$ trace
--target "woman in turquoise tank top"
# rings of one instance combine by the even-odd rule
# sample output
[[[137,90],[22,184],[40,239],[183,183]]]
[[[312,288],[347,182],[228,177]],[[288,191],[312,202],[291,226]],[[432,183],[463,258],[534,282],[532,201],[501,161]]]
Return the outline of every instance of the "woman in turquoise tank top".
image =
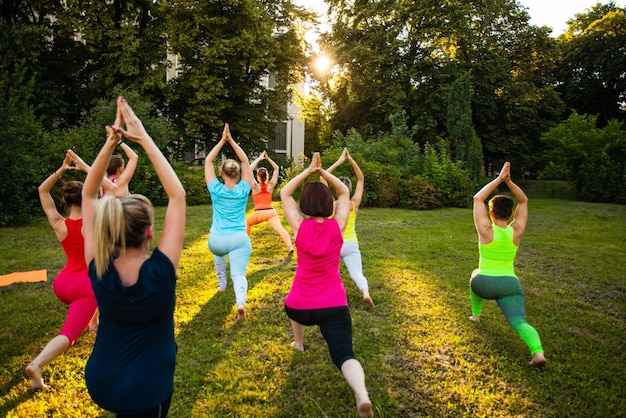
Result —
[[[473,198],[473,214],[475,226],[479,236],[479,268],[473,271],[470,281],[470,297],[472,309],[471,321],[479,322],[482,311],[483,298],[495,300],[511,326],[530,349],[532,357],[529,365],[540,367],[546,363],[540,338],[535,328],[526,322],[525,297],[519,280],[514,271],[514,263],[518,247],[527,224],[528,212],[528,200],[522,189],[510,179],[510,163],[506,162],[497,178],[485,185]],[[489,202],[489,213],[485,206],[485,201],[503,181],[507,185],[517,201],[517,207],[514,211],[514,201],[507,196],[501,195],[494,196]],[[509,223],[512,215],[514,219]]]
[[[225,291],[227,284],[227,258],[230,265],[230,270],[237,310],[237,321],[246,321],[247,317],[245,309],[248,286],[246,272],[252,249],[250,238],[246,232],[246,208],[254,177],[248,157],[241,147],[234,140],[230,132],[229,125],[225,124],[221,139],[211,150],[205,159],[205,179],[211,198],[212,212],[212,222],[208,242],[209,250],[213,253],[215,270],[218,278],[218,291]],[[219,172],[224,182],[218,180],[214,162],[225,144],[229,144],[241,162],[241,166],[234,159],[226,159],[220,164]]]

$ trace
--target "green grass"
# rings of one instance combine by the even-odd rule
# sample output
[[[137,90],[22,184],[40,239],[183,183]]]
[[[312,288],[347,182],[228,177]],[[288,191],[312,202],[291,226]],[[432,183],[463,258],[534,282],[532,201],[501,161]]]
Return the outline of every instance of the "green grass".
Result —
[[[366,309],[355,286],[342,265],[354,326],[354,347],[357,358],[362,362],[376,417],[626,417],[625,361],[626,337],[626,206],[531,197],[529,226],[518,255],[518,272],[526,292],[528,320],[540,333],[549,363],[543,370],[530,368],[528,349],[507,325],[495,302],[486,302],[481,324],[469,322],[468,277],[477,263],[477,243],[470,209],[419,211],[362,208],[357,225],[365,271],[376,308]],[[253,256],[249,266],[248,323],[236,324],[233,289],[217,294],[217,281],[206,241],[210,224],[211,206],[189,207],[186,244],[179,272],[175,320],[179,352],[170,417],[351,417],[356,415],[352,393],[330,360],[325,343],[316,328],[306,328],[304,355],[290,349],[291,330],[282,304],[296,269],[295,257],[289,259],[279,237],[266,224],[253,229]],[[44,378],[51,388],[34,394],[20,371],[60,329],[67,308],[55,299],[50,284],[65,260],[48,222],[40,218],[29,227],[0,229],[1,273],[47,268],[49,283],[14,284],[0,289],[0,417],[113,417],[90,401],[82,374],[95,336],[85,332],[76,346],[44,368]],[[157,230],[162,222],[162,209],[158,208]]]

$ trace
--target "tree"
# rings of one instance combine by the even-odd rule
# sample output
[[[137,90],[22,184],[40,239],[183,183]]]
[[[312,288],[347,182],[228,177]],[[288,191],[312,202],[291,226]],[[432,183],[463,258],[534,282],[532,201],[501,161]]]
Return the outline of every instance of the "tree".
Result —
[[[469,72],[463,74],[452,84],[449,95],[447,118],[448,141],[450,145],[450,154],[453,160],[458,160],[465,161],[467,157],[468,146],[471,138],[475,133],[472,125],[471,92],[471,76]]]
[[[551,129],[542,136],[542,140],[547,144],[546,159],[551,162],[552,166],[561,167],[568,173],[568,178],[575,186],[578,196],[586,200],[603,202],[626,203],[626,135],[623,129],[623,123],[612,119],[604,128],[596,128],[597,117],[590,115],[579,115],[574,111],[566,121]]]
[[[598,3],[585,13],[577,14],[575,18],[568,22],[568,31],[559,38],[563,56],[559,73],[561,82],[558,88],[568,108],[575,109],[578,113],[598,115],[598,126],[605,126],[611,119],[626,120],[624,105],[626,101],[626,79],[623,72],[626,67],[626,9],[618,8],[612,3],[604,5]]]
[[[79,119],[82,112],[91,108],[97,99],[109,96],[113,90],[123,88],[132,89],[151,99],[163,108],[163,90],[165,83],[165,42],[163,21],[159,14],[158,1],[134,0],[114,0],[103,2],[86,2],[81,0],[23,1],[18,0],[2,3],[0,24],[2,31],[0,50],[7,67],[20,63],[26,70],[26,81],[33,80],[37,94],[30,103],[44,126],[53,129],[72,125]]]
[[[330,137],[329,124],[326,117],[324,104],[319,96],[316,92],[313,92],[306,96],[297,96],[296,103],[301,107],[300,114],[305,122],[305,131],[304,154],[311,157],[314,152],[323,150],[330,147],[331,144],[329,138]]]
[[[59,26],[64,34],[75,41],[74,49],[79,56],[81,65],[72,75],[80,82],[81,90],[78,97],[83,109],[89,109],[99,99],[109,97],[113,91],[124,89],[135,91],[154,102],[159,110],[163,110],[166,67],[166,28],[161,6],[164,0],[114,0],[103,2],[87,2],[80,0],[67,0],[63,9],[57,16]]]
[[[80,113],[76,111],[75,98],[78,86],[74,80],[76,57],[73,50],[73,42],[60,31],[58,23],[53,17],[58,15],[63,8],[62,1],[20,1],[3,2],[0,11],[0,53],[3,57],[0,68],[7,70],[7,75],[24,72],[21,80],[24,89],[37,92],[32,97],[22,96],[33,110],[35,115],[42,120],[42,126],[60,126]]]
[[[471,76],[469,72],[466,72],[453,83],[450,91],[450,95],[448,107],[448,141],[450,145],[450,154],[453,161],[460,161],[464,163],[464,168],[469,172],[471,180],[477,183],[481,178],[484,172],[482,145],[472,125],[472,118],[471,99],[472,95],[471,86]]]
[[[0,112],[2,116],[0,120],[0,162],[0,183],[4,186],[0,187],[0,226],[26,224],[38,209],[37,178],[41,177],[42,168],[39,159],[43,150],[42,129],[34,114],[34,110],[28,105],[28,98],[31,92],[28,86],[32,89],[32,83],[22,82],[26,70],[22,69],[10,75],[0,71]],[[10,79],[17,83],[6,82]]]
[[[270,0],[262,2],[253,0],[210,2],[201,2],[186,0],[174,0],[166,2],[168,23],[168,44],[171,52],[178,55],[180,66],[179,76],[172,82],[169,92],[170,112],[179,122],[184,133],[189,140],[188,147],[200,142],[210,148],[212,141],[217,139],[225,122],[230,123],[232,132],[246,143],[246,149],[252,151],[262,149],[276,122],[286,119],[286,105],[291,96],[288,86],[301,80],[304,66],[304,46],[301,35],[297,30],[297,23],[310,16],[286,0]]]
[[[331,120],[332,128],[345,132],[352,127],[362,132],[390,130],[388,115],[405,109],[410,124],[416,127],[413,140],[421,145],[434,142],[446,133],[446,118],[450,89],[455,80],[468,71],[472,74],[473,87],[472,104],[473,126],[482,143],[486,162],[502,161],[504,151],[511,150],[513,163],[539,163],[526,158],[539,144],[540,129],[557,124],[561,117],[562,105],[553,88],[554,78],[551,68],[557,59],[556,41],[550,39],[548,29],[530,26],[528,13],[516,2],[508,0],[488,2],[439,2],[435,7],[432,1],[422,0],[407,2],[396,0],[381,2],[353,2],[345,0],[330,0],[329,4],[336,17],[332,33],[322,38],[322,48],[333,55],[339,67],[332,83],[337,86],[329,94],[336,112]]]

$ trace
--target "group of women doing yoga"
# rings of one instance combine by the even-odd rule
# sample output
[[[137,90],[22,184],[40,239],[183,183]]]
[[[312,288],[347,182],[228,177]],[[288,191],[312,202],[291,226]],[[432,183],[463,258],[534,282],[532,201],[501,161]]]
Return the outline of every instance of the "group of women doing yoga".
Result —
[[[24,370],[35,390],[45,388],[41,368],[70,347],[86,328],[97,332],[94,347],[86,365],[85,378],[90,396],[101,407],[123,417],[167,417],[173,389],[177,347],[174,338],[174,321],[176,274],[183,246],[186,214],[185,190],[176,174],[124,98],[119,97],[114,125],[106,127],[106,141],[91,167],[69,149],[60,167],[39,186],[42,207],[67,255],[67,263],[53,283],[57,298],[70,305],[65,323],[61,331]],[[342,258],[367,307],[374,307],[362,266],[355,225],[364,190],[364,174],[346,148],[331,167],[323,169],[319,153],[314,154],[308,167],[282,187],[280,194],[284,215],[294,237],[293,242],[272,204],[272,193],[279,179],[279,166],[264,152],[252,162],[233,138],[226,123],[221,138],[205,159],[205,178],[210,195],[213,215],[208,242],[214,260],[219,292],[227,289],[227,263],[230,267],[238,321],[246,321],[247,267],[252,252],[251,227],[265,221],[281,236],[289,255],[296,248],[297,270],[283,306],[295,334],[291,347],[298,352],[305,351],[304,327],[317,324],[327,344],[332,361],[353,390],[359,417],[374,416],[366,385],[363,367],[353,354],[352,321],[339,267]],[[479,238],[480,266],[471,276],[471,321],[479,321],[483,299],[495,299],[509,323],[528,346],[532,354],[531,366],[543,366],[546,362],[537,331],[526,322],[523,292],[514,271],[514,258],[527,221],[527,197],[510,178],[510,164],[506,163],[499,175],[474,196],[474,219]],[[152,163],[168,198],[162,233],[154,251],[150,252],[154,232],[152,203],[144,196],[129,193],[128,184],[137,164],[137,154],[121,141],[121,136],[141,146]],[[58,212],[49,191],[66,170],[79,170],[87,173],[84,185],[74,180],[63,185],[63,198],[68,210],[67,219]],[[350,179],[332,175],[334,169],[349,161],[357,180],[353,195]],[[484,202],[501,183],[506,183],[517,201],[516,210],[512,198],[500,195],[490,199],[488,212]],[[226,159],[219,165],[219,181],[214,163],[227,143],[240,161]],[[128,165],[111,155],[118,144],[126,152]],[[251,193],[255,210],[246,220],[246,207]],[[272,167],[271,176],[266,167],[257,168],[256,179],[252,171],[265,159]],[[299,202],[292,197],[303,184]]]

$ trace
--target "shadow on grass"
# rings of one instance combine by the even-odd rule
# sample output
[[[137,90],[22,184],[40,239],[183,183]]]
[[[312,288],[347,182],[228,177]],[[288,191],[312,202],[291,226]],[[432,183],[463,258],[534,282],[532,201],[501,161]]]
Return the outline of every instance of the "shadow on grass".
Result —
[[[357,225],[366,275],[376,307],[368,310],[342,264],[341,268],[353,318],[354,352],[363,367],[377,417],[540,416],[623,416],[626,394],[622,383],[624,366],[624,276],[624,228],[622,207],[533,200],[533,218],[520,249],[521,277],[526,294],[529,322],[539,330],[549,362],[545,371],[528,367],[529,350],[508,325],[494,302],[486,302],[481,324],[470,323],[469,275],[477,263],[476,235],[469,210],[416,211],[361,209]],[[253,256],[248,271],[248,323],[236,324],[232,287],[217,295],[212,259],[202,232],[190,230],[181,265],[175,320],[179,350],[171,417],[212,416],[355,416],[352,392],[330,360],[326,344],[315,326],[305,332],[306,354],[291,350],[292,331],[282,305],[295,273],[295,260],[286,260],[278,236],[270,229],[253,232]],[[2,326],[2,338],[13,342],[2,358],[18,363],[40,350],[61,324],[66,311],[49,289],[37,289],[54,313],[16,309],[2,316],[16,322]],[[43,396],[35,402],[26,391],[27,381],[19,382],[19,371],[6,376],[0,389],[14,392],[2,400],[16,410],[35,404],[52,411],[61,401],[80,405],[81,413],[112,415],[93,409],[79,382],[64,375],[83,350],[59,359],[59,371],[54,371],[59,387],[75,388],[78,395]],[[27,298],[10,306],[31,305],[30,296],[12,295],[11,299]],[[563,220],[562,205],[566,205],[568,219]],[[36,317],[37,329],[29,328]]]
[[[517,270],[525,292],[528,320],[539,332],[548,360],[545,369],[529,367],[530,354],[528,348],[510,327],[494,301],[485,301],[481,324],[470,323],[469,275],[479,260],[470,210],[449,210],[407,213],[394,216],[395,239],[387,246],[374,245],[377,230],[391,230],[392,226],[379,216],[375,227],[370,221],[365,222],[368,239],[363,244],[364,259],[373,254],[364,270],[386,272],[385,283],[393,283],[393,298],[399,301],[398,307],[406,316],[398,335],[406,346],[402,351],[410,367],[420,367],[419,379],[407,378],[404,384],[412,385],[416,394],[431,394],[435,403],[423,402],[425,410],[417,415],[456,416],[481,415],[494,416],[510,414],[525,416],[614,416],[624,410],[624,386],[616,383],[623,374],[624,322],[624,263],[618,266],[614,261],[624,259],[623,234],[623,207],[611,205],[568,204],[567,220],[555,213],[561,202],[535,201],[530,225],[520,247]],[[405,401],[420,398],[395,384],[403,380],[394,378],[391,383]],[[405,218],[405,224],[419,224],[419,235],[410,236],[417,230],[397,228],[399,218]],[[378,299],[376,286],[370,285],[372,296]],[[620,226],[610,232],[603,225],[607,224]],[[585,237],[587,245],[581,245],[578,234]],[[445,227],[446,223],[457,226],[452,230]],[[400,279],[403,271],[412,277]]]
[[[486,308],[490,321],[499,323],[492,328],[480,324],[478,328],[467,319],[470,314],[469,291],[469,276],[477,262],[476,237],[471,218],[471,210],[446,210],[423,212],[407,211],[390,222],[378,217],[376,224],[366,218],[374,214],[367,210],[361,215],[367,226],[359,231],[361,237],[367,236],[362,245],[365,273],[370,280],[370,292],[377,304],[376,309],[385,309],[396,339],[395,346],[390,341],[391,354],[382,359],[379,366],[385,370],[388,387],[394,405],[401,416],[466,416],[476,414],[498,415],[498,402],[513,406],[520,414],[531,413],[543,399],[535,396],[540,389],[537,381],[523,377],[526,372],[533,374],[526,364],[529,359],[527,348],[509,327],[496,306]],[[469,216],[466,228],[449,230],[445,226],[448,217],[451,224],[459,225],[461,216]],[[393,241],[379,236],[381,231],[394,231]],[[373,338],[368,344],[377,344]],[[403,229],[402,224],[412,225]]]
[[[217,282],[213,266],[213,256],[205,246],[205,254],[198,257],[206,264],[204,273],[193,283],[188,280],[186,284],[179,287],[192,286],[184,291],[193,294],[203,288],[214,289],[209,291],[201,291],[210,296],[199,308],[191,320],[181,326],[177,339],[179,347],[174,397],[171,408],[173,416],[187,417],[198,413],[203,416],[214,411],[228,410],[239,406],[225,403],[232,402],[232,391],[247,391],[245,379],[248,372],[241,369],[246,361],[245,355],[255,348],[259,340],[270,336],[259,332],[259,321],[265,322],[267,317],[280,318],[280,313],[275,312],[276,308],[263,303],[263,299],[268,297],[265,291],[256,292],[255,288],[269,275],[273,275],[293,267],[293,257],[290,255],[277,262],[271,263],[271,267],[253,270],[249,267],[247,276],[248,284],[248,299],[246,309],[248,320],[244,322],[237,322],[232,283],[228,269],[228,288],[223,292],[216,292]],[[268,295],[276,302],[281,294]],[[245,396],[237,396],[238,402],[245,403]],[[260,297],[257,293],[263,293]]]
[[[29,401],[37,396],[37,391],[30,389],[22,392],[19,395],[6,400],[2,405],[2,409],[7,411],[11,411],[22,403]],[[27,379],[20,373],[16,373],[1,389],[2,393],[7,393],[14,387],[23,383],[23,381]],[[30,382],[28,384],[30,387]]]

